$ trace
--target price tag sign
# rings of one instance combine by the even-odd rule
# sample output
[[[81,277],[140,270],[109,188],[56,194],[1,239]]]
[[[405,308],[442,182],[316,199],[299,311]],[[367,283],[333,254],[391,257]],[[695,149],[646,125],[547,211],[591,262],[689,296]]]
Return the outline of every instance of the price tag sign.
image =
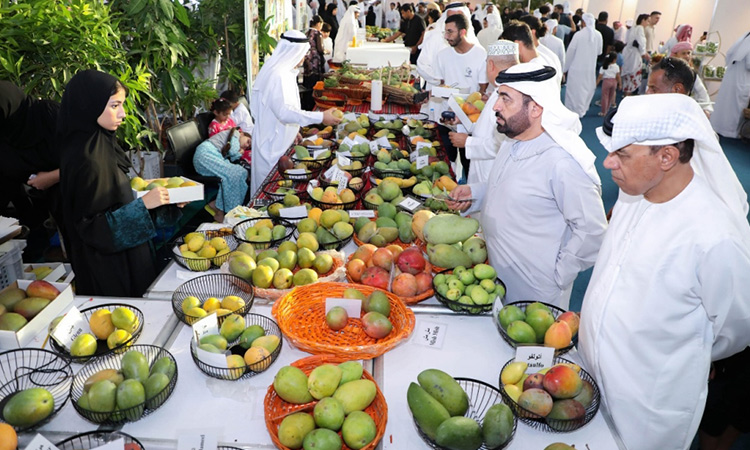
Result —
[[[358,143],[357,142],[347,136],[343,141],[342,140],[341,146],[346,145],[350,148],[351,148]]]
[[[360,135],[356,135],[354,138],[355,143],[360,144],[365,143],[369,143],[369,141],[364,137]]]
[[[416,344],[431,348],[440,349],[442,348],[445,337],[447,333],[448,325],[443,323],[427,321],[420,321],[414,331],[414,339]]]
[[[177,450],[216,450],[218,446],[218,439],[216,434],[203,433],[199,434],[189,434],[181,435],[178,437]]]
[[[345,172],[341,171],[339,171],[336,175],[335,181],[338,181],[337,189],[337,193],[340,194],[343,190],[347,188],[348,184],[349,178]]]
[[[517,346],[515,361],[522,362],[527,362],[528,365],[526,373],[530,374],[538,372],[543,369],[552,366],[554,354],[554,348],[550,347],[536,346]]]
[[[304,205],[298,206],[279,209],[279,213],[282,218],[287,218],[296,219],[302,217],[307,217],[307,209]]]
[[[343,167],[352,165],[351,164],[351,160],[350,158],[351,154],[347,155],[343,154],[345,152],[341,152],[337,154],[338,165]]]
[[[120,438],[113,441],[111,441],[103,445],[96,447],[91,448],[90,450],[123,450],[125,447],[125,443],[124,438]]]
[[[350,210],[348,211],[349,217],[355,219],[361,217],[370,218],[374,218],[375,216],[375,211],[373,210]]]
[[[370,141],[369,144],[370,151],[372,154],[376,154],[379,150],[378,144],[377,141]]]
[[[308,184],[306,190],[309,195],[312,195],[313,189],[317,187],[318,187],[319,183],[318,180],[311,180]]]
[[[324,174],[324,176],[329,180],[335,180],[338,175],[339,177],[339,173],[344,172],[336,165],[332,165]]]
[[[415,162],[417,158],[418,154],[418,151],[413,151],[415,152],[410,153],[409,157],[410,161],[411,162]]]
[[[405,136],[409,136],[410,132],[410,128],[406,125],[404,125],[401,130],[402,132]]]
[[[54,340],[68,351],[70,351],[73,341],[81,334],[89,332],[90,330],[88,322],[76,307],[74,307],[69,311],[68,311],[55,328],[51,336]]]
[[[324,148],[322,149],[318,149],[313,151],[312,155],[313,159],[318,159],[319,156],[328,150]]]
[[[421,156],[416,157],[416,166],[417,170],[419,170],[429,165],[429,156],[425,155]]]
[[[424,148],[430,149],[432,146],[431,142],[419,141],[416,146],[416,150],[418,151]]]
[[[363,170],[363,174],[366,174],[370,172],[371,171],[371,167],[367,166],[369,167],[367,167]]]
[[[399,204],[399,206],[411,212],[413,212],[417,210],[422,204],[421,202],[411,197],[405,197]]]
[[[192,324],[192,328],[196,344],[203,337],[207,335],[219,334],[219,330],[218,321],[216,313],[212,313],[201,319]]]
[[[392,148],[391,144],[388,140],[386,136],[379,137],[376,142],[379,146],[383,148],[390,149]]]
[[[318,139],[318,135],[316,134],[314,134],[314,135],[306,137],[302,140],[316,141]]]
[[[357,116],[355,113],[351,112],[344,114],[342,119],[348,121],[353,121],[357,120]]]
[[[326,298],[325,309],[326,315],[333,307],[338,306],[343,307],[347,312],[348,317],[353,318],[359,318],[361,313],[362,305],[362,301],[358,299],[332,298]]]
[[[294,169],[290,169],[286,170],[286,174],[291,175],[305,175],[307,172],[308,171],[304,168],[296,168]]]
[[[60,450],[56,446],[40,434],[37,434],[29,443],[25,448],[25,450]]]

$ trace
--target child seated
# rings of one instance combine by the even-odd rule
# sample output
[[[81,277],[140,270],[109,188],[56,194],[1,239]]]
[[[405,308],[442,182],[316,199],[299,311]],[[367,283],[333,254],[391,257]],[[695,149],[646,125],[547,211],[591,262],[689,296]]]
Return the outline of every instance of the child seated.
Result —
[[[211,110],[214,115],[214,118],[209,125],[208,132],[209,137],[213,136],[222,131],[231,130],[237,126],[230,116],[232,110],[231,105],[227,100],[221,99],[216,99],[211,105]]]
[[[254,126],[253,120],[249,111],[245,105],[239,101],[239,95],[234,91],[228,90],[221,93],[221,98],[228,101],[232,108],[230,117],[241,130],[241,131],[251,136]],[[251,163],[251,147],[248,147],[243,153],[242,160],[249,164]]]

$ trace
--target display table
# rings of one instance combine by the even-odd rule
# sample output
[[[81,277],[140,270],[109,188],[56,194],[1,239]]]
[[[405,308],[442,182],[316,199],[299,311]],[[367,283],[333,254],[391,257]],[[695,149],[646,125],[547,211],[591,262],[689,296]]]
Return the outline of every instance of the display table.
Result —
[[[410,54],[410,50],[401,43],[364,42],[361,46],[355,47],[348,47],[346,57],[352,65],[364,65],[368,68],[378,68],[388,66],[398,66],[409,62]]]

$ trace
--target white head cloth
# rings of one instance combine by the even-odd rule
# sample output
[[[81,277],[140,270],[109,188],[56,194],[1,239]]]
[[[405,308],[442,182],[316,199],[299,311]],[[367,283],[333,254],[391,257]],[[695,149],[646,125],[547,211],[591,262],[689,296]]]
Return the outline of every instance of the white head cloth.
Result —
[[[436,23],[440,24],[441,37],[443,37],[445,23],[449,12],[459,11],[463,14],[467,21],[466,40],[473,44],[479,45],[479,42],[476,36],[472,23],[471,14],[468,8],[465,4],[461,4],[461,6],[456,6],[458,3],[449,3],[446,7],[440,19]]]
[[[532,13],[533,16],[537,18],[541,19],[542,15],[539,9],[535,9]]]
[[[696,101],[687,95],[671,93],[626,97],[621,103],[612,119],[611,137],[604,132],[604,127],[599,127],[596,131],[600,141],[608,152],[614,152],[631,144],[646,145],[668,145],[692,139],[696,142],[690,162],[693,170],[705,180],[716,194],[746,228],[748,208],[747,195],[725,155],[707,117]]]
[[[595,27],[596,20],[592,13],[586,13],[582,16],[582,20],[586,25],[583,32],[587,34],[587,37],[589,41],[593,42],[595,38],[595,34],[597,31]]]
[[[544,24],[549,32],[549,33],[553,33],[554,29],[554,28],[558,26],[558,21],[555,19],[548,19],[548,20],[544,22]]]
[[[487,51],[487,56],[514,55],[518,55],[518,45],[516,42],[505,40],[497,40],[497,41],[489,45]]]
[[[498,27],[502,27],[502,21],[500,13],[498,9],[497,5],[492,4],[488,4],[483,9],[485,13],[485,18],[488,22],[488,27],[490,23],[490,16],[492,16],[496,18],[497,19]],[[489,6],[492,6],[493,8],[492,12],[487,12]]]
[[[507,86],[529,96],[543,108],[541,124],[545,131],[551,136],[554,141],[573,157],[597,186],[601,186],[601,181],[594,164],[596,157],[579,136],[582,126],[577,114],[567,109],[560,100],[560,92],[555,77],[542,81],[523,81],[505,82],[498,84]],[[528,62],[515,65],[507,69],[504,73],[515,74],[529,73],[544,69],[541,64],[534,62]]]
[[[634,21],[633,19],[629,19],[625,21],[626,28],[627,26],[628,28],[633,27],[634,23]]]
[[[339,23],[339,29],[334,44],[334,54],[332,60],[335,62],[343,62],[346,58],[346,52],[349,46],[349,43],[356,34],[359,25],[354,13],[360,11],[359,5],[353,5],[348,7],[343,18]]]
[[[570,1],[565,1],[563,4],[563,13],[566,14],[570,14],[571,10],[570,9]]]

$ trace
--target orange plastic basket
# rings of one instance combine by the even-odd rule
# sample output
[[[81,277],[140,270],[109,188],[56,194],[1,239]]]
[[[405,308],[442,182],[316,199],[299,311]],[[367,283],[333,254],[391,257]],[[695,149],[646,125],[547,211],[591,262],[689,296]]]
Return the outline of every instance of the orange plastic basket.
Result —
[[[278,397],[272,384],[268,389],[264,401],[264,413],[266,426],[273,442],[276,447],[283,450],[289,450],[278,439],[278,429],[283,419],[290,414],[302,411],[312,414],[316,401],[305,404],[291,404]],[[361,450],[374,450],[382,438],[386,429],[388,408],[384,396],[376,382],[376,394],[374,401],[363,411],[373,418],[377,431],[375,438]],[[310,374],[314,368],[326,363],[337,364],[353,359],[353,358],[324,354],[307,357],[296,361],[290,365],[300,369],[306,374]],[[375,381],[368,371],[364,370],[362,378]],[[349,447],[344,444],[342,448],[349,450]]]
[[[391,311],[389,318],[393,326],[391,333],[383,339],[370,338],[365,332],[360,319],[350,318],[345,328],[338,331],[330,330],[325,321],[325,298],[342,298],[345,290],[353,287],[367,296],[377,289],[366,285],[342,283],[316,283],[296,288],[276,301],[272,308],[272,313],[287,339],[300,350],[315,354],[331,354],[350,359],[372,359],[385,353],[410,336],[415,326],[415,315],[395,294],[385,292],[390,301]]]
[[[416,304],[433,296],[435,292],[432,286],[430,289],[416,296],[410,297],[405,297],[397,296],[404,304],[408,305],[412,305]],[[361,285],[363,287],[368,286],[366,285],[358,283],[352,279],[347,270],[346,275],[347,281],[356,285],[359,290]],[[436,274],[435,269],[428,261],[426,261],[425,272]],[[353,254],[347,257],[347,264],[352,258]]]

